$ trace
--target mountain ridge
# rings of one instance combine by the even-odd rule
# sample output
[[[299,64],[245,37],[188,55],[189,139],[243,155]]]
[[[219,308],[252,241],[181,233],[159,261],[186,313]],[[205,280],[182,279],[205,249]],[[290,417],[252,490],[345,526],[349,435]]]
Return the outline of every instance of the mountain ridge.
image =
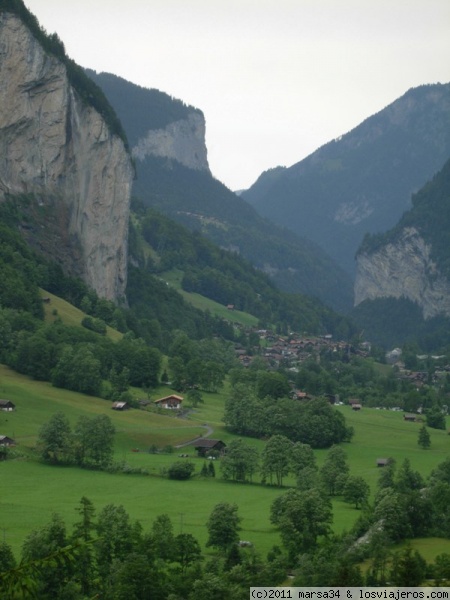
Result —
[[[394,225],[406,209],[410,208],[410,196],[440,169],[450,154],[450,83],[425,85],[413,88],[379,112],[369,117],[349,132],[329,142],[301,161],[289,167],[276,167],[264,173],[242,196],[263,215],[316,242],[350,274],[354,273],[354,256],[365,234],[385,231]]]
[[[135,149],[140,140],[164,128],[167,135],[169,125],[187,121],[189,113],[203,119],[203,114],[198,109],[184,105],[181,101],[172,99],[166,94],[157,90],[148,90],[111,74],[99,74],[87,71],[102,88],[123,123],[134,154],[137,176],[133,186],[133,194],[142,199],[147,206],[153,207],[193,230],[198,230],[221,247],[239,253],[260,269],[268,273],[279,287],[289,292],[298,292],[316,297],[336,309],[350,310],[353,299],[352,284],[350,279],[318,245],[308,240],[301,239],[290,231],[260,217],[252,206],[213,177],[208,168],[197,169],[167,152],[167,144],[163,144],[153,152],[141,156]],[[163,121],[152,123],[149,116],[152,112],[154,104],[161,113],[168,111],[171,115]],[[198,153],[198,139],[191,146],[192,154]],[[206,145],[203,153],[206,158]]]

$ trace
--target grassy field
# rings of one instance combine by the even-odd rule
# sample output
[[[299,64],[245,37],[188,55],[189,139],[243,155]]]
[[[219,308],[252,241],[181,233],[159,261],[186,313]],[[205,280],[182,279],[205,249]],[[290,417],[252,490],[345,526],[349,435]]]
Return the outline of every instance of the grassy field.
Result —
[[[180,271],[175,269],[171,271],[161,274],[161,278],[178,291],[183,297],[187,301],[195,307],[204,311],[208,311],[214,315],[234,323],[250,327],[255,327],[258,323],[258,319],[252,315],[238,310],[230,310],[225,306],[206,297],[196,293],[184,291],[181,287],[181,279],[184,274]]]
[[[191,532],[204,545],[207,535],[205,524],[214,505],[221,501],[237,502],[242,520],[241,538],[251,540],[262,555],[279,542],[279,536],[269,522],[270,504],[283,490],[262,486],[258,483],[242,485],[223,481],[220,477],[220,464],[216,462],[216,479],[203,479],[198,476],[204,461],[196,457],[193,445],[177,449],[171,454],[149,454],[149,447],[182,444],[204,434],[206,424],[213,429],[212,437],[228,442],[234,437],[224,427],[222,422],[223,408],[228,391],[226,387],[218,394],[204,394],[205,403],[182,418],[138,410],[119,413],[112,411],[110,402],[53,387],[47,383],[33,381],[0,365],[0,397],[12,400],[18,408],[14,413],[0,413],[0,433],[15,438],[18,443],[16,450],[21,458],[0,463],[2,486],[0,526],[4,536],[18,554],[24,538],[32,529],[46,524],[54,512],[60,513],[70,527],[77,519],[76,506],[83,495],[91,499],[98,510],[109,503],[123,504],[132,518],[140,520],[145,529],[149,528],[155,517],[163,513],[169,514],[177,531]],[[365,409],[357,413],[346,406],[339,407],[356,432],[352,442],[344,445],[353,474],[364,476],[374,491],[379,473],[375,459],[382,457],[394,457],[399,465],[407,456],[413,468],[425,475],[449,455],[450,438],[445,431],[431,430],[431,449],[421,450],[417,443],[419,423],[404,422],[402,412]],[[110,416],[117,430],[115,458],[132,466],[146,468],[149,476],[99,473],[74,468],[52,467],[37,462],[31,452],[42,424],[60,409],[66,413],[73,425],[80,415],[92,416],[103,413]],[[160,476],[161,469],[179,460],[178,453],[188,453],[197,468],[193,479],[185,482],[171,481]],[[334,529],[339,532],[350,528],[360,513],[337,498],[334,502]],[[440,547],[450,548],[445,541],[415,540],[413,544],[431,555]],[[170,391],[163,386],[154,392],[152,399],[165,395]],[[245,439],[261,451],[264,445],[262,440]],[[327,450],[315,451],[320,465],[323,461]]]
[[[65,325],[72,326],[81,326],[81,323],[86,314],[71,304],[60,298],[42,289],[40,291],[42,298],[48,298],[49,302],[44,303],[45,319],[49,324],[59,318]],[[114,341],[118,341],[122,338],[123,334],[108,326],[106,335]]]

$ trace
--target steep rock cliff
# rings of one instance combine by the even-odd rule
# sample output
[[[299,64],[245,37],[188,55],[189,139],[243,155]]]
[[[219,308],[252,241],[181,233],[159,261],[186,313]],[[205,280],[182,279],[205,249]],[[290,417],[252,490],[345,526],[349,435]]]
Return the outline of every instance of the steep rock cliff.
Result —
[[[170,123],[164,129],[148,130],[145,136],[141,137],[132,150],[133,158],[142,161],[148,156],[153,156],[172,159],[176,160],[184,166],[192,169],[209,171],[205,141],[205,121],[203,115],[198,112],[192,112],[184,119]]]
[[[175,160],[185,167],[199,171],[210,172],[207,157],[207,151],[205,139],[205,119],[202,111],[168,95],[160,90],[144,88],[110,73],[98,73],[88,68],[86,71],[90,78],[100,86],[113,106],[125,129],[139,173],[140,164],[148,157],[154,157]]]
[[[69,82],[65,64],[50,54],[46,53],[36,38],[16,14],[2,12],[0,19],[0,200],[25,194],[36,199],[38,204],[48,208],[53,217],[42,228],[53,228],[52,234],[66,250],[60,258],[69,271],[82,277],[101,297],[116,300],[124,296],[127,274],[127,240],[130,198],[133,175],[131,160],[122,140],[111,132],[104,120],[97,111],[81,99]]]
[[[431,258],[431,245],[427,244],[415,227],[405,227],[395,241],[391,241],[372,253],[363,252],[358,255],[355,285],[355,306],[367,299],[371,300],[384,297],[406,298],[418,304],[422,309],[424,318],[428,319],[439,314],[450,316],[450,281],[440,273],[436,264]]]

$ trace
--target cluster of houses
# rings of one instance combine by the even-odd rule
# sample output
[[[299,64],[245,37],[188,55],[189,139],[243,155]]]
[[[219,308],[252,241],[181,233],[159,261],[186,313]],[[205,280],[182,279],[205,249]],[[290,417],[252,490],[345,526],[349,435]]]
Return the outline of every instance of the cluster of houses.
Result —
[[[258,357],[263,359],[270,368],[276,369],[282,365],[288,368],[294,368],[303,362],[315,359],[325,350],[329,352],[344,352],[367,356],[371,348],[362,344],[357,349],[346,342],[333,340],[331,334],[316,337],[306,336],[308,337],[296,336],[287,339],[268,330],[255,330],[265,347],[263,351]],[[243,366],[248,367],[255,357],[247,354],[242,345],[236,345],[235,349],[236,355]]]
[[[440,366],[438,365],[448,358],[444,355],[417,355],[416,358],[420,361],[427,361],[433,366],[430,372],[422,370],[417,371],[406,369],[405,364],[402,358],[402,350],[398,347],[386,353],[385,357],[387,363],[395,367],[398,378],[412,383],[418,390],[427,383],[436,384],[441,379],[450,373],[450,364]]]

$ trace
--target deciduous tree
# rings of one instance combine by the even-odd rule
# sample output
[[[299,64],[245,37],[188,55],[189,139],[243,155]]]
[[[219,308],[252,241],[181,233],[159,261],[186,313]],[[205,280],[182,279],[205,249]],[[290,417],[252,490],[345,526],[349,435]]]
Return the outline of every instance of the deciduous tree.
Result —
[[[38,442],[43,459],[55,463],[66,462],[70,460],[72,455],[72,447],[73,441],[71,427],[67,416],[61,412],[57,412],[51,417],[49,421],[42,426],[39,433]]]
[[[259,458],[256,448],[247,444],[242,439],[236,439],[231,441],[227,448],[227,451],[221,460],[221,470],[224,478],[242,482],[252,479],[253,474],[257,471]]]
[[[271,508],[271,522],[279,527],[283,542],[292,559],[300,553],[311,551],[316,546],[318,537],[329,534],[332,520],[332,509],[329,497],[323,496],[316,488],[302,492],[297,490],[291,490],[274,501]]]
[[[362,477],[358,476],[349,476],[345,484],[343,491],[344,499],[346,502],[354,504],[355,508],[359,508],[367,502],[370,492],[370,486]]]
[[[262,463],[261,472],[264,478],[268,476],[272,484],[272,477],[275,476],[277,484],[280,488],[283,483],[283,478],[288,475],[290,470],[293,445],[289,439],[281,435],[274,435],[267,441],[262,454]]]
[[[211,513],[207,522],[208,538],[206,545],[209,547],[211,546],[220,550],[225,551],[232,545],[239,541],[239,535],[238,533],[240,528],[239,524],[241,519],[238,515],[238,505],[226,502],[216,504]]]
[[[343,449],[339,446],[333,446],[329,451],[320,472],[321,478],[330,495],[334,495],[342,493],[346,480],[348,476],[349,468],[346,455]]]

